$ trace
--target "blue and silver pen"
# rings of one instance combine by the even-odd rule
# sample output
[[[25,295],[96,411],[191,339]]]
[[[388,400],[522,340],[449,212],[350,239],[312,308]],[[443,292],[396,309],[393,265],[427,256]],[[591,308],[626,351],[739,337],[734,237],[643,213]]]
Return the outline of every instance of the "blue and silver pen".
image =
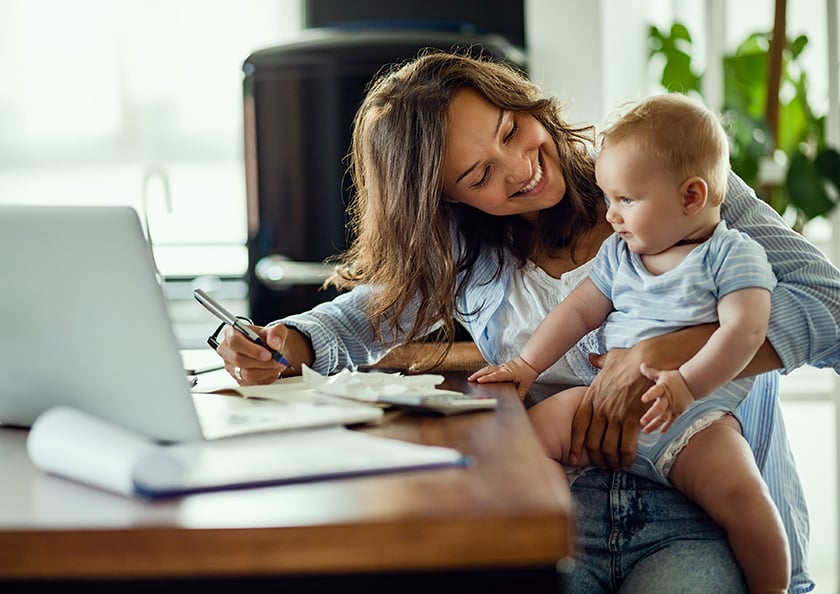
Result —
[[[250,340],[269,351],[275,361],[290,367],[291,365],[282,354],[269,346],[262,337],[247,325],[224,308],[201,289],[194,289],[194,296],[198,302],[219,319],[244,335]]]

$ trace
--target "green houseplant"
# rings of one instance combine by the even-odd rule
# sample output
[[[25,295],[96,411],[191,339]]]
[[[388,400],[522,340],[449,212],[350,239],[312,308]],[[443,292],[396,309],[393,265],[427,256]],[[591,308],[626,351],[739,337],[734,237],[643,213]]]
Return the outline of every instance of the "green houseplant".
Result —
[[[788,216],[793,227],[801,232],[806,222],[812,218],[828,215],[837,204],[840,187],[840,153],[826,143],[825,118],[814,113],[808,101],[808,77],[798,61],[809,40],[803,34],[792,40],[786,38],[782,49],[778,83],[779,95],[777,125],[772,128],[766,114],[772,33],[755,33],[748,36],[732,54],[723,57],[724,93],[722,113],[729,129],[732,168],[781,214]],[[687,28],[681,23],[674,23],[668,32],[649,26],[649,59],[652,64],[658,57],[665,58],[659,82],[666,90],[702,94],[702,74],[696,72],[692,64],[692,38]],[[765,184],[766,176],[761,175],[762,167],[770,163],[782,172],[778,183]]]

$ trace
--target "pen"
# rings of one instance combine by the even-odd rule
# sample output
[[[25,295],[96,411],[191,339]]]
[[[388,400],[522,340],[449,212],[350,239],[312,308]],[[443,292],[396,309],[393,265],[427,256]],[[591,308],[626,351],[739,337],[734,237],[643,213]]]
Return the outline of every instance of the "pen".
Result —
[[[291,365],[282,354],[269,346],[262,337],[247,325],[224,308],[201,289],[195,289],[194,292],[195,299],[210,312],[222,321],[241,333],[253,342],[264,348],[270,352],[274,360],[291,368]]]

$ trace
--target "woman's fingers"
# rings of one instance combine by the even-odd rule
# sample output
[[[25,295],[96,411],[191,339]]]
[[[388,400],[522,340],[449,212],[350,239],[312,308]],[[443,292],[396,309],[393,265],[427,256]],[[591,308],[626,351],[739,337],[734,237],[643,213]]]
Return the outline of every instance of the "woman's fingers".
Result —
[[[656,384],[649,388],[641,397],[641,401],[646,403],[655,401],[666,395],[664,387],[658,384]]]
[[[225,360],[225,369],[240,385],[263,384],[271,383],[277,379],[283,367],[271,358],[271,354],[263,347],[254,343],[240,333],[228,327],[225,333],[224,338],[217,349],[217,353]]]

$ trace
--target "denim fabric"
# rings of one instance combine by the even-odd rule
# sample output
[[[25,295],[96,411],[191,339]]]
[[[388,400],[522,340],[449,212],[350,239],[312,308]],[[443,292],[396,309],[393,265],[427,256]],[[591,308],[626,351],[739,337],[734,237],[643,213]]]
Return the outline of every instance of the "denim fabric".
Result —
[[[728,545],[725,532],[696,505],[675,489],[623,472],[615,473],[599,469],[588,469],[572,480],[572,491],[576,504],[576,550],[575,563],[567,579],[568,592],[576,594],[616,593],[635,594],[658,592],[712,594],[716,593],[737,594],[747,592],[745,582]]]
[[[758,465],[779,511],[788,536],[790,547],[792,572],[790,594],[804,594],[812,591],[815,586],[807,569],[807,553],[809,534],[809,520],[804,494],[785,432],[784,422],[778,400],[778,372],[756,375],[752,393],[741,405],[736,414],[742,422],[745,437],[752,447]],[[612,550],[605,545],[610,541],[605,537],[614,525],[613,513],[598,515],[597,511],[606,505],[593,490],[602,489],[607,491],[615,487],[611,479],[595,480],[595,469],[570,469],[569,476],[579,508],[580,520],[590,524],[580,533],[592,535],[586,545],[591,548],[586,558],[581,558],[584,563],[597,562],[597,548],[603,548],[603,554],[611,564],[611,551],[625,549],[613,543]],[[671,502],[678,503],[686,509],[664,510],[656,525],[661,538],[668,534],[671,550],[684,547],[688,551],[694,550],[693,543],[675,543],[683,537],[681,522],[684,513],[690,511],[691,503],[674,489],[673,497],[663,493],[656,495],[662,509]],[[534,384],[540,389],[530,391],[524,403],[529,407],[554,393],[549,386]],[[622,496],[630,500],[634,497],[643,498],[643,493],[633,493],[630,480],[623,478],[615,484],[620,486]],[[637,547],[635,559],[646,558],[639,540],[629,548]],[[640,479],[637,484],[653,491],[653,483]],[[635,517],[636,524],[652,523],[643,516]],[[597,506],[585,517],[581,516],[589,505]],[[582,592],[599,592],[612,590],[583,588]],[[658,509],[648,504],[645,508],[649,514]],[[600,574],[601,570],[593,568],[592,575]],[[659,541],[655,538],[651,543],[656,547]],[[696,506],[694,512],[704,514]],[[610,473],[600,472],[607,477],[612,477]],[[579,497],[578,491],[586,497]]]

